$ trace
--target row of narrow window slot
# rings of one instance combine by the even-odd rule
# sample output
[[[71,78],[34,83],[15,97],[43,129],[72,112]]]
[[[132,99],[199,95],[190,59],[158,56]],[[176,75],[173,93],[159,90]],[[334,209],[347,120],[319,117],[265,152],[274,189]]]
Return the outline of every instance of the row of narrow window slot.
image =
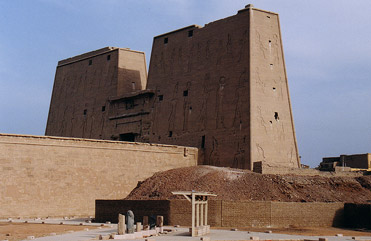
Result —
[[[93,62],[91,58],[90,60],[89,58],[88,65],[92,65]],[[110,61],[111,57],[111,55],[107,55],[107,61]]]
[[[193,37],[193,30],[189,30],[188,33],[188,37],[190,37],[188,38]],[[168,44],[169,40],[168,36],[167,38],[166,36],[164,39],[164,44]]]
[[[105,112],[106,108],[106,106],[102,106],[101,109],[102,112]],[[85,117],[87,114],[87,109],[84,109],[83,113]]]

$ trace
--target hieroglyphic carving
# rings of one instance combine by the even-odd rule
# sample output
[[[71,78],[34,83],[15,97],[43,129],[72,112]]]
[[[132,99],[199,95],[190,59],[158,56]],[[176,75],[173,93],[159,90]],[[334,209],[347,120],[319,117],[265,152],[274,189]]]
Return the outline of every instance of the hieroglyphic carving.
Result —
[[[206,60],[208,60],[210,56],[210,40],[207,40],[206,44],[205,53]]]
[[[243,34],[241,39],[239,40],[239,44],[240,48],[239,46],[238,57],[238,62],[240,62],[245,54],[246,49],[248,49],[248,40],[249,40],[248,36],[248,32],[246,29]]]
[[[246,96],[246,90],[245,83],[248,82],[247,76],[247,72],[246,68],[245,68],[240,75],[237,88],[236,90],[235,103],[235,108],[233,122],[233,126],[236,127],[239,125],[240,131],[241,129],[242,122],[243,104],[242,98],[245,94]]]
[[[264,128],[266,135],[267,133],[267,128],[266,124],[267,124],[263,116],[262,112],[261,108],[262,110],[261,106],[257,106],[257,117],[258,123]]]
[[[203,86],[203,93],[200,111],[199,118],[199,124],[200,122],[199,129],[200,131],[205,130],[207,125],[207,112],[208,114],[207,103],[210,95],[211,89],[210,91],[208,87],[209,87],[210,73],[206,73],[204,77]]]
[[[260,145],[259,143],[256,143],[257,152],[258,154],[258,159],[256,160],[263,161],[267,158],[265,156],[265,152],[264,150]]]
[[[160,68],[163,72],[164,74],[166,72],[164,53],[162,52],[161,51],[160,62]]]
[[[267,54],[268,48],[267,48],[265,43],[264,43],[260,34],[259,31],[256,30],[255,32],[256,38],[257,43],[258,41],[258,47],[262,53],[265,60],[266,58],[267,60]]]
[[[237,146],[237,150],[235,154],[234,153],[233,163],[233,167],[236,168],[241,168],[241,169],[245,168],[245,151],[244,149],[240,147],[240,142],[238,142]]]
[[[220,51],[217,51],[217,59],[216,57],[217,61],[216,64],[218,67],[221,63],[223,56],[224,56],[223,51],[224,48],[222,39],[220,39],[218,43],[218,50]]]
[[[170,100],[169,102],[170,106],[170,111],[168,119],[168,131],[173,131],[174,129],[175,121],[177,106],[177,96],[179,84],[179,82],[177,82],[174,87],[173,91],[173,95]]]
[[[219,84],[218,89],[216,93],[216,127],[217,129],[221,128],[225,128],[224,121],[224,112],[223,108],[224,104],[223,101],[225,93],[224,89],[226,84],[226,78],[223,76],[222,75],[219,79]]]
[[[256,79],[255,81],[258,86],[259,87],[260,87],[262,92],[265,93],[265,89],[266,85],[263,80],[262,80],[260,75],[260,71],[259,67],[256,67],[255,70]]]
[[[213,135],[212,140],[212,149],[209,156],[208,160],[208,164],[218,166],[220,165],[220,157],[218,143],[218,141]]]
[[[189,98],[185,97],[184,99],[183,106],[183,131],[188,131],[188,125],[189,109],[190,103]],[[192,82],[188,81],[186,86],[186,90],[189,91],[191,87],[191,83]]]
[[[233,49],[232,38],[230,34],[228,34],[227,37],[227,42],[226,46],[227,54],[230,55],[231,58],[233,58]]]
[[[277,34],[274,34],[273,37],[273,62],[274,60],[275,64],[279,64],[281,60],[280,59],[280,42],[279,38]]]

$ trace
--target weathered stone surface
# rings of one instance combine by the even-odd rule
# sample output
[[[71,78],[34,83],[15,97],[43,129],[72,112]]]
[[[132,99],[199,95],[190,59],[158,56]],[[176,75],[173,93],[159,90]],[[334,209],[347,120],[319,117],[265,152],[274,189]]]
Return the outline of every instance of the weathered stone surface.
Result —
[[[129,210],[126,215],[127,225],[127,233],[132,234],[130,233],[134,233],[135,229],[134,224],[134,213],[130,210]]]
[[[184,157],[184,147],[168,146],[153,144],[146,144],[70,138],[63,138],[39,136],[28,136],[5,134],[0,134],[0,168],[1,172],[0,179],[0,218],[16,217],[21,216],[25,218],[44,217],[70,217],[74,216],[87,217],[95,214],[95,199],[119,199],[125,197],[138,183],[158,172],[180,167],[197,165],[197,149],[187,147],[189,155]]]
[[[255,162],[264,162],[274,166],[289,168],[300,168],[286,72],[278,14],[254,8],[250,4],[233,16],[207,24],[203,27],[194,25],[155,37],[153,43],[149,73],[147,82],[144,53],[126,49],[105,48],[58,62],[46,133],[51,135],[148,142],[191,146],[201,148],[199,164],[240,168],[252,170]]]
[[[125,216],[121,214],[119,214],[118,219],[118,235],[123,235],[125,233],[126,227],[125,220]]]

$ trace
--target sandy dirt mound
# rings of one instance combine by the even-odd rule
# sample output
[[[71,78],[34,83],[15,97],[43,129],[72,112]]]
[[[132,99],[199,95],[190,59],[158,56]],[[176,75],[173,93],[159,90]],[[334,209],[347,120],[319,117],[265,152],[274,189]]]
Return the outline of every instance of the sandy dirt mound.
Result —
[[[219,196],[215,199],[232,200],[273,201],[300,202],[344,202],[365,203],[371,200],[371,176],[351,177],[333,177],[311,176],[283,175],[264,175],[245,170],[207,166],[197,166],[193,167],[180,168],[154,174],[153,176],[138,184],[138,186],[124,199],[131,200],[139,200],[178,199],[183,197],[171,195],[171,191],[189,191],[191,190],[212,192]]]

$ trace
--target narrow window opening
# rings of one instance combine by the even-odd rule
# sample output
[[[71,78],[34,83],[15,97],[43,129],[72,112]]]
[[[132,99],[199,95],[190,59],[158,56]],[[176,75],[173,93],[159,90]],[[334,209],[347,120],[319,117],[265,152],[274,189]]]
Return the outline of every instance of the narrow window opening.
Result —
[[[111,58],[111,55],[107,55],[107,60],[108,62]]]
[[[102,112],[104,112],[106,107],[107,106],[102,106]]]
[[[92,65],[92,60],[89,60],[89,65]]]
[[[266,17],[270,19],[272,17],[268,16]]]
[[[159,95],[158,98],[159,101],[162,101],[163,99],[163,95]]]
[[[269,120],[270,124],[274,123],[271,121],[270,121]]]
[[[87,110],[86,108],[83,112],[84,116],[88,115],[87,114]]]
[[[126,141],[133,142],[135,141],[135,137],[138,135],[134,133],[123,133],[125,134],[120,134],[119,136],[119,140],[122,141]]]
[[[189,109],[192,110],[192,106],[190,106]]]
[[[167,44],[168,42],[168,38],[166,38],[168,37],[164,38],[164,44]]]
[[[279,121],[279,117],[278,112],[275,112],[274,117],[276,121]]]
[[[188,96],[188,90],[184,90],[186,91],[183,91],[183,96]]]
[[[173,133],[172,131],[169,131],[169,137],[172,137]]]
[[[193,35],[193,30],[189,30],[191,31],[188,31],[188,37],[192,37]]]
[[[136,87],[135,82],[132,82],[132,90],[135,90]]]
[[[273,87],[273,91],[276,91],[276,87]]]
[[[205,135],[202,136],[201,144],[201,148],[203,148],[204,150],[205,146]]]
[[[273,64],[270,64],[270,68],[273,69]]]
[[[125,102],[125,105],[126,109],[133,109],[134,107],[134,100],[129,100]]]

